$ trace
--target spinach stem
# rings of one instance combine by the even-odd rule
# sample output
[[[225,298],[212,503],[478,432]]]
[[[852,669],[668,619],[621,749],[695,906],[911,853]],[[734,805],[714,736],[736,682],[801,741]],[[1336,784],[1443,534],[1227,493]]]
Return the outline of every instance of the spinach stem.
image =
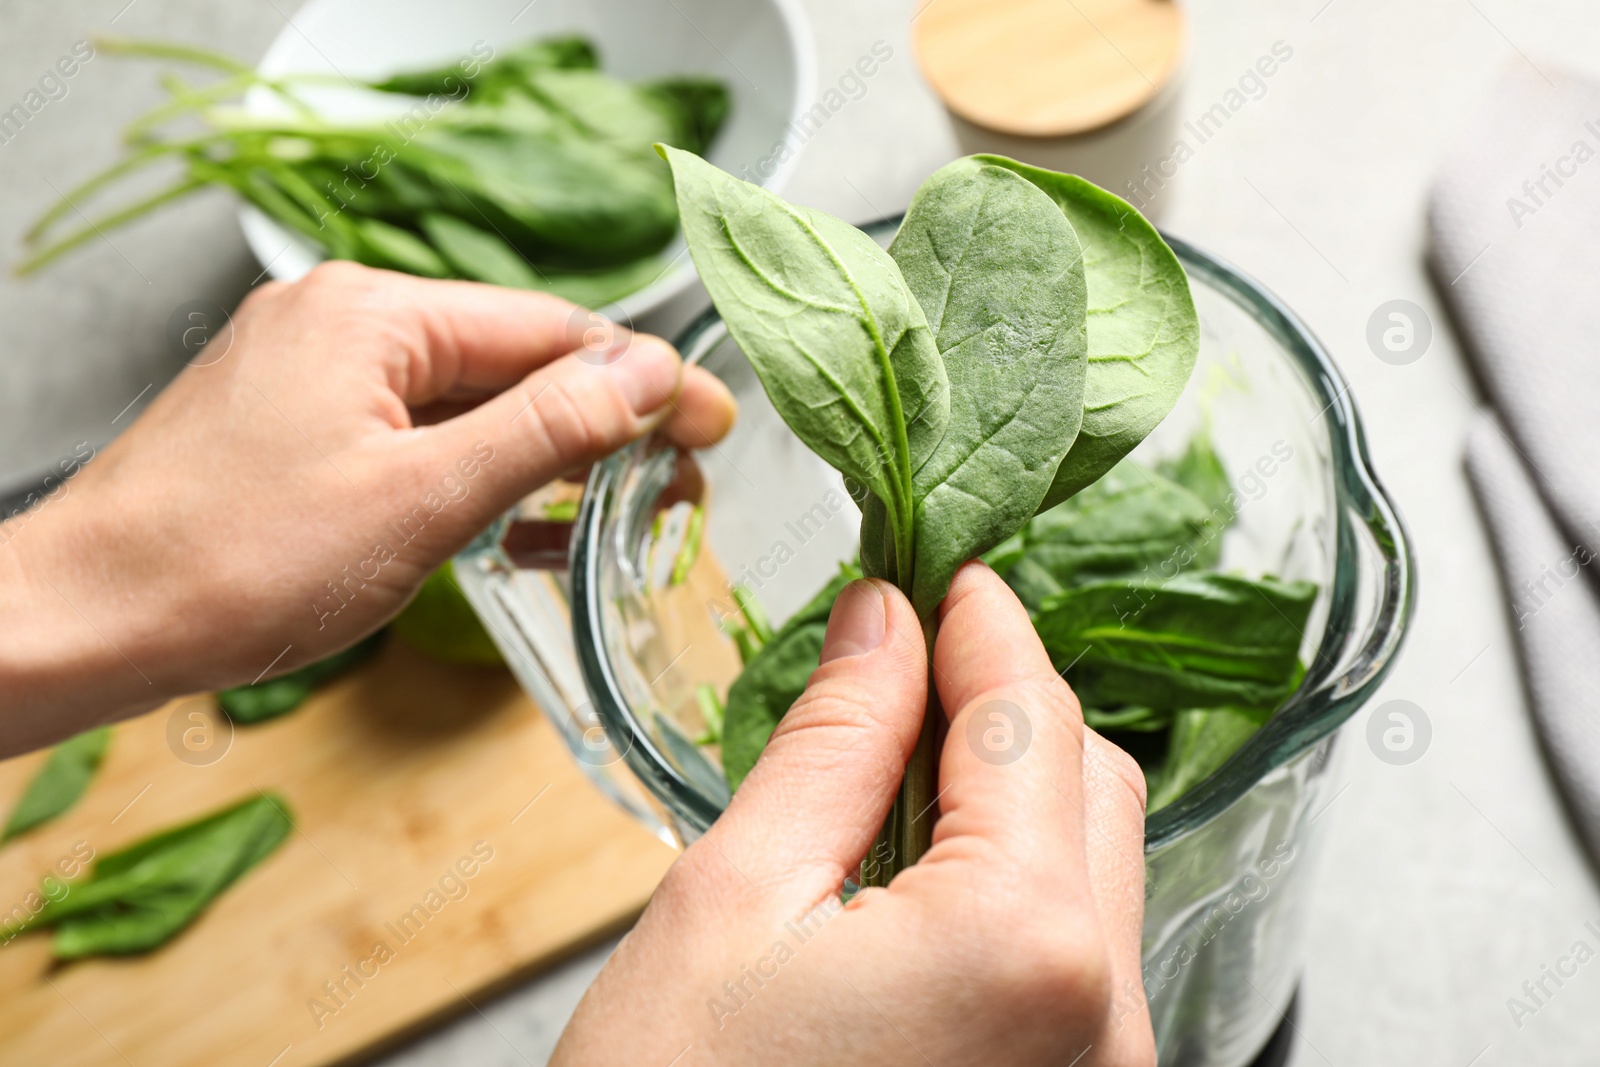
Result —
[[[922,624],[930,668],[927,701],[918,741],[908,762],[897,797],[871,852],[864,862],[858,876],[860,886],[887,886],[896,874],[918,862],[931,847],[933,830],[938,818],[937,802],[938,758],[936,743],[942,708],[932,674],[932,655],[938,628],[936,613]]]
[[[165,85],[172,97],[168,101],[132,121],[123,131],[124,142],[131,144],[142,143],[153,130],[171,120],[241,94],[259,80],[251,73],[235,75],[215,84],[199,89],[184,86],[174,80]]]
[[[77,202],[100,190],[110,183],[163,157],[184,152],[200,142],[191,141],[148,146],[72,188],[23,235],[27,243],[35,243],[60,220],[77,209]]]
[[[705,512],[702,506],[694,504],[688,518],[684,538],[674,561],[669,578],[669,586],[678,586],[686,581],[693,566],[699,555],[703,536]]]
[[[191,63],[235,74],[255,74],[249,66],[235,59],[215,51],[185,45],[131,38],[101,37],[93,41],[96,48],[109,54],[171,60]]]
[[[33,254],[13,268],[13,273],[19,277],[30,274],[59,256],[96,236],[104,236],[103,230],[119,226],[205,185],[203,181],[190,178],[180,182],[127,208],[104,217],[97,222],[92,221],[67,237]]]

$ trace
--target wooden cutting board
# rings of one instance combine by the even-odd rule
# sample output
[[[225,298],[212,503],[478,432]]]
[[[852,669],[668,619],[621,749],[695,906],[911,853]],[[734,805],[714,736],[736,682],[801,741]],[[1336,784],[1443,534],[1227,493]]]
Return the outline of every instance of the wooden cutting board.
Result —
[[[447,1015],[470,1010],[493,990],[631,923],[675,854],[609,802],[582,776],[554,730],[503,670],[440,666],[392,639],[376,657],[315,695],[305,707],[275,722],[237,729],[220,759],[205,715],[210,697],[181,701],[116,728],[103,767],[80,804],[66,816],[0,848],[0,913],[22,903],[46,871],[77,848],[102,853],[265,789],[283,794],[297,819],[297,832],[173,941],[148,956],[53,965],[45,933],[25,935],[0,947],[0,1063],[62,1067],[313,1067],[351,1061]],[[11,804],[44,756],[38,754],[0,763],[0,808]]]

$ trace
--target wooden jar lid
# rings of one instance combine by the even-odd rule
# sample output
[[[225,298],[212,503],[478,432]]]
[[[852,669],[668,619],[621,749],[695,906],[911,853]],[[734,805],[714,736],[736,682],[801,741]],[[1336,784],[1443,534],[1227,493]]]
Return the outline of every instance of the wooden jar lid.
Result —
[[[1055,137],[1090,131],[1120,119],[1150,101],[1169,82],[1181,63],[1186,29],[1183,13],[1176,0],[921,0],[911,28],[913,48],[924,75],[951,111],[974,124],[1002,133],[1038,137]]]

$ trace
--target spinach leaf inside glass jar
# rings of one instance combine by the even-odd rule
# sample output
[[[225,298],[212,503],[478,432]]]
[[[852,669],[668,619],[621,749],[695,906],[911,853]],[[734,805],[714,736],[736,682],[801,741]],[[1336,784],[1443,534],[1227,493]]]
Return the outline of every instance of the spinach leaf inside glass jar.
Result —
[[[1102,515],[1067,521],[1051,511],[1106,476],[1165,416],[1184,389],[1198,353],[1199,328],[1185,272],[1158,233],[1130,206],[1087,182],[994,156],[967,157],[942,168],[919,189],[887,255],[855,228],[734,179],[685,151],[659,146],[671,164],[686,240],[711,297],[781,416],[802,441],[839,471],[862,511],[860,568],[900,586],[921,616],[931,650],[939,605],[958,566],[991,553],[1051,623],[1052,640],[1100,651],[1086,657],[1120,703],[1152,669],[1103,635],[1106,591],[1073,591],[1074,574],[1108,576],[1159,607],[1160,624],[1189,623],[1231,605],[1242,633],[1252,621],[1242,591],[1221,577],[1193,578],[1193,589],[1137,586],[1123,573],[1176,539],[1194,543],[1197,560],[1215,525],[1204,494],[1170,479],[1165,493],[1102,491]],[[734,786],[810,671],[791,641],[759,648],[730,692],[721,724],[725,770]],[[873,875],[882,884],[925,852],[934,820],[900,818],[936,803],[932,726],[938,713],[935,696],[882,839],[892,860]],[[1176,675],[1221,670],[1211,688],[1252,709],[1280,691],[1283,640],[1250,657],[1189,656]],[[1128,720],[1170,715],[1166,705],[1207,688],[1191,678],[1153,710],[1134,710]],[[1314,599],[1314,590],[1265,586],[1294,612]],[[798,631],[826,625],[826,605],[814,600]]]

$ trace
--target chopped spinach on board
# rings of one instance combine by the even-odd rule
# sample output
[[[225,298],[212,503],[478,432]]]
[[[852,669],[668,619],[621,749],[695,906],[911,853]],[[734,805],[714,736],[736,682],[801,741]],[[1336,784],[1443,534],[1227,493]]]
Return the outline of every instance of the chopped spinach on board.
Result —
[[[651,147],[657,141],[704,153],[727,118],[731,98],[723,82],[690,74],[633,84],[602,73],[594,46],[584,38],[559,36],[495,51],[482,43],[453,64],[389,76],[362,86],[395,112],[387,121],[340,122],[317,114],[304,97],[319,75],[259,76],[244,63],[202,49],[145,41],[99,41],[101,51],[215,69],[222,78],[198,88],[167,75],[171,99],[129,125],[125,158],[70,191],[27,232],[28,256],[15,269],[25,274],[109,230],[204,187],[223,186],[332,257],[429,277],[462,278],[510,287],[547,290],[585,306],[602,306],[650,284],[667,266],[659,254],[679,229],[671,175]],[[128,176],[143,176],[148,168],[176,165],[178,176],[168,188],[96,216],[80,216],[76,209]],[[287,109],[280,119],[244,114],[233,102],[256,90],[271,92]],[[60,223],[83,224],[58,237]]]
[[[111,731],[109,726],[100,726],[73,737],[54,747],[43,766],[30,782],[11,813],[0,836],[0,841],[9,840],[62,814],[76,804],[88,786],[106,751]]]
[[[248,870],[272,853],[285,840],[294,823],[281,798],[261,793],[201,819],[163,831],[97,859],[87,877],[70,882],[48,881],[39,893],[47,899],[43,907],[19,924],[7,924],[0,932],[5,940],[35,929],[53,929],[52,952],[57,959],[68,960],[97,955],[127,955],[158,948],[190,924],[219,895]]]

